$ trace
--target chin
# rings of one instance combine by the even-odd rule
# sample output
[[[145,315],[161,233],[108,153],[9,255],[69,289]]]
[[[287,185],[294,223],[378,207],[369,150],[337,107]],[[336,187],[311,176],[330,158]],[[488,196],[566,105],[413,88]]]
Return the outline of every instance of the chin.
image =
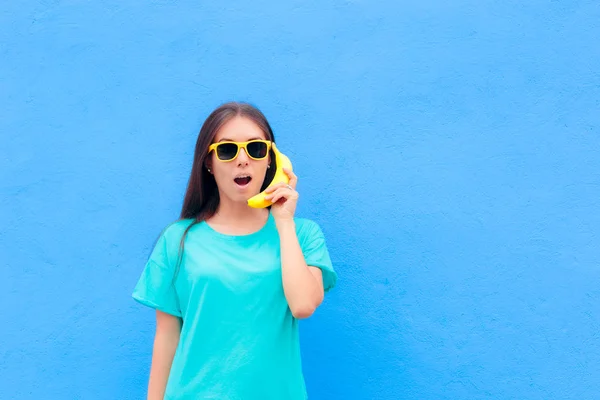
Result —
[[[247,203],[247,200],[261,192],[261,188],[262,187],[258,186],[253,188],[251,187],[242,188],[236,187],[232,188],[231,192],[227,193],[227,197],[233,202],[238,203]]]

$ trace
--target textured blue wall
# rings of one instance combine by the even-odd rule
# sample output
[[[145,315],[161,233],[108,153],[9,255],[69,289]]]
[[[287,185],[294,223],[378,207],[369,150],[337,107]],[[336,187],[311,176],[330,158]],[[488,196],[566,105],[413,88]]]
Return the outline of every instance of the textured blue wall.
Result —
[[[206,115],[221,102],[233,99],[250,101],[261,107],[272,123],[281,147],[292,157],[300,180],[299,215],[316,219],[324,229],[341,280],[316,315],[302,324],[304,364],[311,399],[594,399],[600,391],[600,130],[600,7],[597,1],[291,1],[266,0],[247,2],[150,2],[4,1],[0,7],[0,399],[142,399],[145,393],[153,334],[153,312],[134,303],[129,296],[158,232],[179,213],[197,132]]]

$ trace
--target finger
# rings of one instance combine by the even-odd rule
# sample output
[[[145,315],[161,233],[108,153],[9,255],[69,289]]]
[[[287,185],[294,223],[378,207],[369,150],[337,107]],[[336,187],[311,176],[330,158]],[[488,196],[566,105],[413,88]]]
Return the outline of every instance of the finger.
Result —
[[[277,203],[281,200],[283,200],[282,203],[283,203],[288,200],[283,196],[281,195],[277,195],[277,196],[270,200],[273,204]]]
[[[274,199],[276,198],[280,198],[282,195],[282,190],[284,190],[287,188],[278,187],[275,191],[270,194],[265,196],[265,199],[275,202]]]
[[[283,200],[283,202],[287,201],[287,198],[286,193],[284,189],[279,189],[281,190],[278,190],[268,197],[270,197],[270,200],[267,196],[267,199],[271,201],[272,203],[276,203],[281,200]]]
[[[286,186],[287,187],[280,188],[278,189],[273,193],[264,197],[266,198],[266,199],[274,202],[278,201],[274,199],[278,199],[284,197],[287,199],[292,198],[298,198],[297,194],[294,190],[290,189]]]
[[[265,193],[271,193],[279,189],[283,188],[287,188],[289,189],[288,185],[292,188],[291,189],[295,190],[294,186],[290,184],[287,184],[284,182],[280,182],[278,183],[273,185],[265,190]]]
[[[298,179],[297,177],[292,170],[287,168],[283,168],[284,171],[288,176],[290,180],[289,184],[295,189]]]
[[[282,182],[280,182],[270,187],[265,190],[265,193],[271,193],[278,189],[285,187],[286,187],[286,184]]]

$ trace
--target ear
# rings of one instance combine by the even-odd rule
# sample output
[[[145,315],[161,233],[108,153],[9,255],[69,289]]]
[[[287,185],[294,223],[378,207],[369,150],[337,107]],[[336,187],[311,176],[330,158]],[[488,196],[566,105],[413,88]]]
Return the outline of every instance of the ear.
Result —
[[[212,174],[212,160],[208,157],[207,157],[204,163],[204,167],[207,169],[210,174]]]

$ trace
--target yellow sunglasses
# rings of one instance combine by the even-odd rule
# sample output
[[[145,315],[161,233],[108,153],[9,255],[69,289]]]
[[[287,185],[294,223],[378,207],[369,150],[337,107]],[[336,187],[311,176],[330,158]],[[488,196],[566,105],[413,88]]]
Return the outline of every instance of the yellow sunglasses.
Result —
[[[232,161],[237,157],[241,148],[244,149],[249,157],[255,160],[262,160],[268,156],[272,142],[267,140],[249,140],[251,141],[242,142],[226,141],[214,143],[209,146],[208,152],[215,151],[218,159],[221,161]]]

